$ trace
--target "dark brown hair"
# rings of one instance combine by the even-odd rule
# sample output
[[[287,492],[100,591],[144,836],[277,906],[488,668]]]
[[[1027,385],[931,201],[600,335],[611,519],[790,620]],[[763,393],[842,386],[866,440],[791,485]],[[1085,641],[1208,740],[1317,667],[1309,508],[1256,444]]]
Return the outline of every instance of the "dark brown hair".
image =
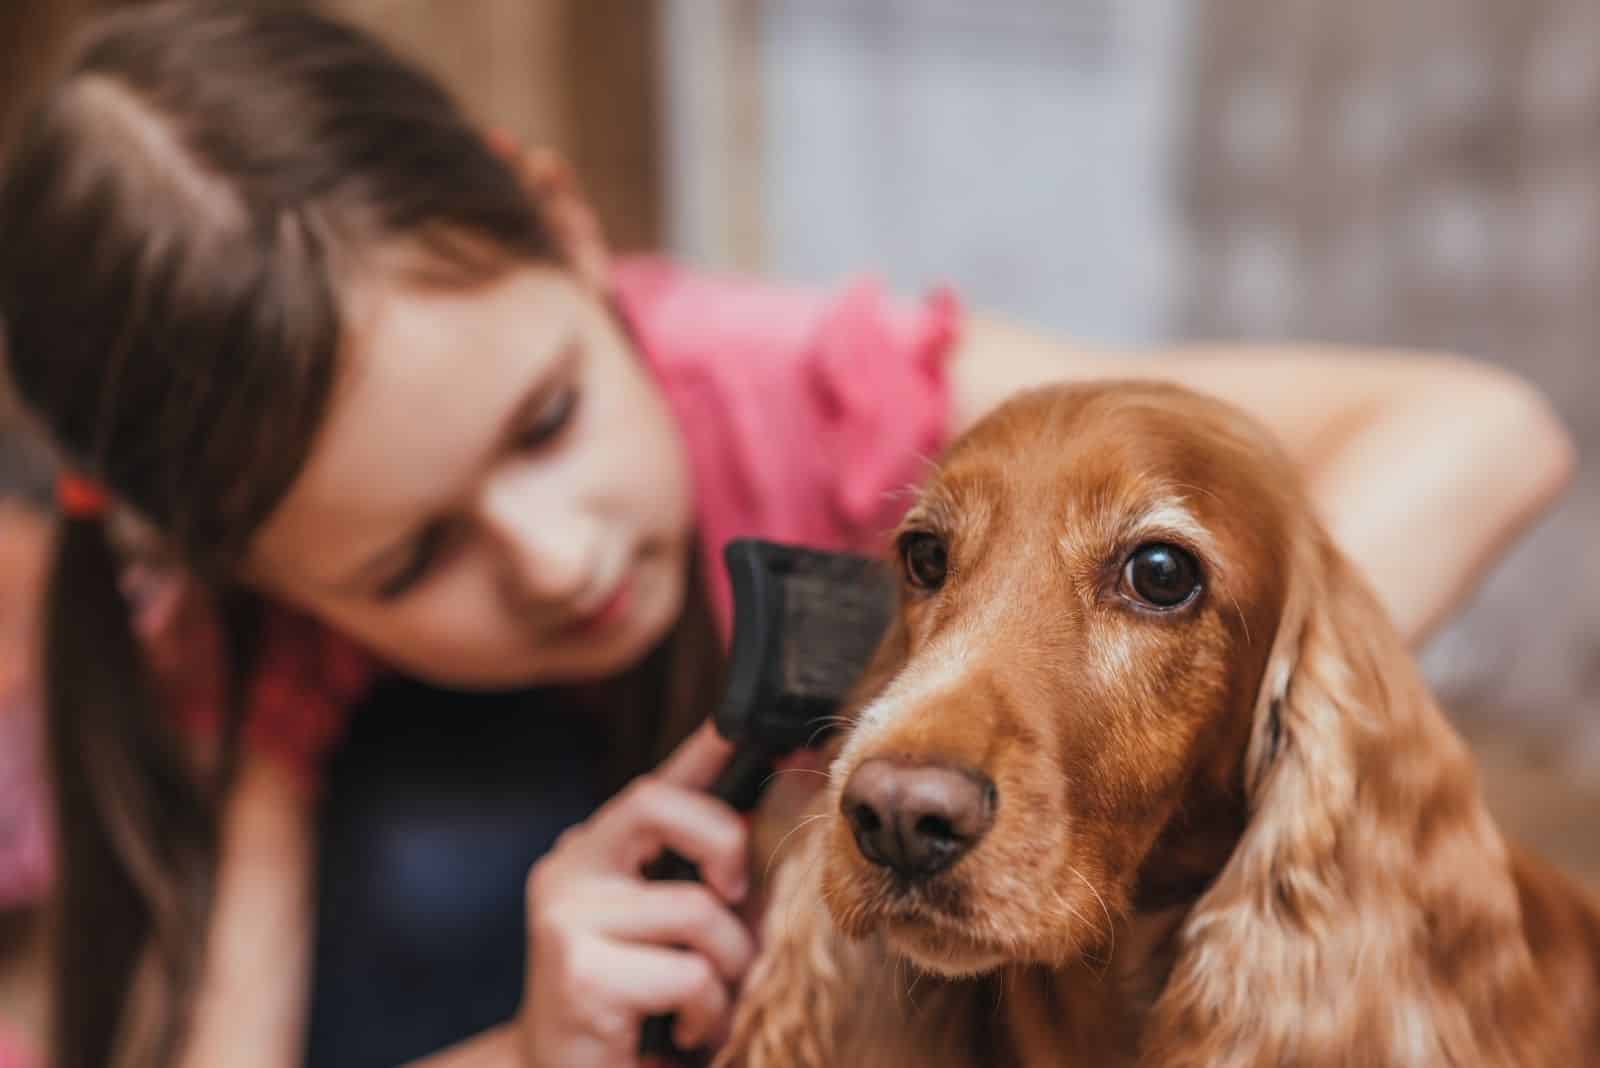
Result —
[[[403,241],[421,249],[430,276],[465,285],[488,279],[512,262],[556,254],[527,195],[438,86],[362,34],[294,6],[207,1],[146,6],[97,22],[23,128],[0,183],[0,303],[5,357],[20,400],[46,425],[64,459],[108,485],[117,500],[156,528],[189,569],[220,593],[235,712],[248,665],[254,601],[229,582],[254,533],[297,475],[322,421],[338,368],[341,280],[374,247]],[[135,973],[157,991],[153,1047],[139,1057],[165,1063],[177,1047],[198,976],[217,847],[217,783],[197,774],[170,731],[119,592],[119,565],[101,522],[66,521],[51,576],[45,633],[50,752],[60,831],[54,1051],[63,1068],[98,1068],[114,1058]]]

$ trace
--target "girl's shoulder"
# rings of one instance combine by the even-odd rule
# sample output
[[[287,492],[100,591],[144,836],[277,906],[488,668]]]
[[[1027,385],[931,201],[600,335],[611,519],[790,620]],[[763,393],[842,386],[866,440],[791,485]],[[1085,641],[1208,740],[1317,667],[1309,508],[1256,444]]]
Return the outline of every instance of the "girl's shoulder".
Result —
[[[951,291],[942,288],[915,302],[896,300],[872,277],[857,277],[833,288],[790,285],[691,269],[663,259],[631,259],[618,264],[613,280],[617,309],[664,392],[685,442],[696,484],[697,513],[719,620],[726,615],[727,593],[721,586],[720,546],[730,537],[753,536],[838,549],[878,549],[908,503],[903,490],[919,481],[948,434],[950,405],[946,360],[961,326],[961,307]]]
[[[781,282],[733,273],[696,269],[665,258],[644,256],[621,259],[613,271],[614,296],[619,310],[646,358],[658,372],[732,378],[758,378],[798,374],[814,377],[839,370],[856,379],[864,367],[904,365],[916,369],[937,368],[961,321],[959,305],[950,289],[939,288],[920,301],[894,300],[875,276],[857,275],[831,286]]]
[[[248,682],[242,694],[242,742],[252,752],[270,757],[308,789],[316,789],[324,756],[340,741],[350,710],[382,672],[382,666],[360,646],[315,619],[273,602],[262,602]],[[134,624],[175,727],[202,769],[214,761],[221,738],[227,698],[222,621],[212,597],[188,577],[172,576],[158,594],[146,594],[135,613]]]

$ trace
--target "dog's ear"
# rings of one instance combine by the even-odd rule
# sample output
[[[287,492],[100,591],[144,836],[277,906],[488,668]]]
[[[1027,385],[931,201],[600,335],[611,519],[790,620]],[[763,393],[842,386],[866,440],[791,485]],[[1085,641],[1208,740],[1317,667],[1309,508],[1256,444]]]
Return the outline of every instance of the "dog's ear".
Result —
[[[1183,925],[1175,965],[1152,1016],[1147,1055],[1168,1068],[1240,1068],[1265,1064],[1405,1063],[1412,1064],[1512,1063],[1482,1056],[1504,1040],[1479,1032],[1504,1022],[1485,1006],[1479,1021],[1453,989],[1465,981],[1500,994],[1532,973],[1506,848],[1478,798],[1468,753],[1430,700],[1400,638],[1361,579],[1319,530],[1297,545],[1288,595],[1263,679],[1244,767],[1251,819],[1230,860]],[[1447,979],[1434,970],[1429,947],[1453,956]]]
[[[989,1058],[972,1058],[969,1038],[992,1013],[999,991],[973,982],[915,975],[902,963],[896,962],[877,939],[849,940],[837,928],[821,897],[820,876],[828,836],[813,824],[795,836],[804,840],[778,864],[772,898],[761,923],[761,952],[747,976],[736,1005],[731,1033],[714,1062],[715,1068],[867,1068],[911,1066],[941,1068],[993,1063]]]
[[[825,836],[809,825],[799,830],[797,848],[778,860],[772,891],[760,924],[762,949],[743,985],[735,1013],[731,1035],[715,1062],[718,1068],[826,1068],[839,1063],[838,1035],[860,994],[856,977],[864,972],[863,948],[850,943],[836,929],[822,901],[817,882]]]

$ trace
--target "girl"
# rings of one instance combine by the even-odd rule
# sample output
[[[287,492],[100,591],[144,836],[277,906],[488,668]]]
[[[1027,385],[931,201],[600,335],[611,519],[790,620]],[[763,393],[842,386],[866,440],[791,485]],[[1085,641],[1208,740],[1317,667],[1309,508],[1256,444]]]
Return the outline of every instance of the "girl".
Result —
[[[774,289],[646,260],[612,263],[575,182],[549,155],[494,151],[434,85],[372,41],[304,10],[203,2],[142,8],[101,22],[32,119],[0,186],[0,296],[7,364],[18,391],[76,470],[50,585],[46,677],[61,840],[54,1055],[60,1065],[383,1063],[438,1050],[429,1064],[630,1065],[641,1018],[671,1010],[685,1045],[715,1037],[753,945],[732,909],[746,893],[743,825],[702,793],[725,753],[713,735],[687,730],[710,710],[729,611],[716,553],[732,533],[868,548],[895,519],[892,491],[915,479],[926,456],[1012,391],[1038,382],[1106,375],[1160,375],[1223,395],[1265,418],[1299,459],[1335,531],[1415,639],[1444,617],[1506,543],[1555,498],[1571,461],[1565,436],[1538,397],[1501,373],[1453,360],[1309,351],[1137,359],[1049,342],[959,311],[949,294],[902,307],[865,282],[828,295]],[[341,850],[314,855],[320,764],[346,709],[368,694],[340,763],[360,735],[412,737],[402,775],[452,761],[456,736],[483,731],[517,768],[539,826],[483,899],[462,894],[509,854],[493,842],[442,875],[428,845],[453,834],[449,804],[399,837],[382,886],[336,872]],[[324,948],[369,913],[392,920],[366,953],[442,931],[434,950],[347,982]],[[647,885],[637,871],[665,844],[699,862],[707,886]],[[488,958],[508,946],[516,969],[487,996],[449,949],[459,942]],[[370,1021],[331,993],[365,984],[388,991]],[[399,678],[429,684],[387,704],[379,697]],[[439,1031],[411,1034],[412,1017],[442,1018]]]

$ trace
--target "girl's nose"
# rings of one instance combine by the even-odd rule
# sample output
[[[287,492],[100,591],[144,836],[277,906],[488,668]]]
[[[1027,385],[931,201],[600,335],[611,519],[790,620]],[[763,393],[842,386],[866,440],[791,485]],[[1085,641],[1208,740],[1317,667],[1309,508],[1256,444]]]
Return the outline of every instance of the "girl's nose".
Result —
[[[510,480],[486,492],[483,522],[495,540],[508,586],[514,596],[531,604],[564,606],[585,595],[600,576],[594,575],[599,537],[598,524],[570,496],[550,494],[535,495],[525,481]]]

